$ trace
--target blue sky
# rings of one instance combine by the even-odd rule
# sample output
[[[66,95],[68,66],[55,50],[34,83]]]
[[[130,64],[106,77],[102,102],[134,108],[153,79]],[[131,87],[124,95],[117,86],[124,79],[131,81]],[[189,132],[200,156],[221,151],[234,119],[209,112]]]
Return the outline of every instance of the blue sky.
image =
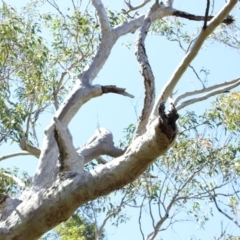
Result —
[[[83,144],[95,131],[98,125],[110,129],[113,133],[116,144],[124,136],[123,131],[128,125],[137,121],[135,109],[139,114],[142,104],[144,95],[142,80],[136,60],[133,47],[127,49],[124,43],[129,42],[134,43],[137,33],[121,38],[117,43],[114,48],[110,57],[102,70],[96,78],[95,83],[100,83],[104,85],[112,84],[126,88],[129,93],[133,94],[135,98],[131,99],[121,96],[109,94],[99,98],[94,99],[86,104],[72,121],[70,127],[76,147]],[[209,85],[233,79],[239,76],[239,54],[228,48],[221,47],[217,44],[213,45],[209,44],[199,54],[192,64],[198,71],[203,67],[210,69],[211,73],[208,78]],[[168,42],[163,37],[157,36],[149,36],[146,42],[146,48],[155,77],[156,81],[156,93],[159,93],[162,87],[171,75],[172,71],[176,68],[183,55],[183,51],[179,49],[176,42]],[[117,229],[108,224],[106,229],[109,240],[132,239],[140,239],[139,230],[136,225],[138,217],[137,212],[131,211],[131,219],[127,224],[123,224]],[[29,171],[30,176],[34,174],[37,163],[37,159],[30,157],[19,157],[10,159],[0,163],[0,167],[9,167],[16,166],[23,170]],[[200,15],[204,14],[206,1],[175,0],[174,7]],[[185,227],[184,223],[180,223],[174,229],[170,229],[164,234],[168,235],[163,239],[181,239],[178,235],[183,236],[189,236],[190,232],[194,233],[197,229],[195,224],[190,224]],[[179,93],[196,89],[200,86],[191,70],[188,70],[186,74],[182,77],[181,82],[177,87]],[[195,232],[200,239],[210,239],[214,232],[219,233],[220,225],[215,225],[214,220],[205,231]],[[20,150],[16,144],[6,144],[0,147],[0,156]],[[42,137],[43,130],[48,123],[51,117],[50,113],[45,113],[41,119],[41,125],[38,130],[40,142]],[[125,7],[122,0],[117,1],[103,0],[104,5],[117,10]],[[202,112],[209,105],[209,101],[188,107]],[[197,26],[202,26],[202,23],[186,21],[186,30],[192,31]],[[18,1],[14,0],[7,0],[6,2],[14,6],[19,7],[27,2],[27,0]],[[224,0],[215,1],[215,10],[219,9],[224,4]],[[229,225],[229,229],[233,229],[234,233],[240,235],[240,231]],[[67,5],[67,1],[58,1],[60,5]],[[215,218],[223,218],[218,213]],[[150,223],[146,222],[145,226],[147,229]],[[134,5],[141,1],[132,1]]]

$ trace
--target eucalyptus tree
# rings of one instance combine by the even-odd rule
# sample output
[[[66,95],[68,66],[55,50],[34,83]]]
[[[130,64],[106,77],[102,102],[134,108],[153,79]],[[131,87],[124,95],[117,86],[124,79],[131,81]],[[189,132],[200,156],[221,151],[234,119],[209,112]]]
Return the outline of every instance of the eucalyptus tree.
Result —
[[[216,187],[208,188],[202,186],[202,182],[191,182],[201,170],[211,168],[213,163],[205,159],[213,159],[218,153],[224,156],[220,149],[216,154],[214,149],[199,150],[199,145],[209,145],[210,139],[190,140],[186,142],[184,136],[180,134],[179,153],[173,150],[178,131],[176,122],[179,117],[178,111],[185,107],[238,86],[240,82],[239,78],[222,83],[183,94],[173,100],[174,89],[188,67],[197,55],[208,37],[214,38],[213,31],[222,24],[227,28],[235,24],[234,18],[230,13],[237,4],[237,0],[228,0],[214,16],[210,16],[210,0],[206,1],[206,10],[202,17],[173,8],[173,1],[160,2],[146,0],[138,6],[133,6],[130,1],[126,1],[127,9],[114,13],[106,8],[101,0],[89,1],[95,10],[95,14],[88,11],[83,12],[78,2],[72,1],[73,10],[71,15],[65,14],[53,0],[42,1],[51,5],[55,10],[55,14],[39,14],[33,10],[27,15],[28,8],[20,15],[16,10],[4,3],[1,10],[1,86],[0,100],[1,110],[1,142],[11,140],[18,143],[23,152],[1,157],[2,160],[19,155],[30,154],[38,158],[38,167],[33,177],[26,183],[4,171],[1,175],[5,180],[11,178],[21,189],[15,193],[15,197],[11,196],[12,187],[8,192],[4,186],[1,192],[1,206],[0,239],[36,239],[46,232],[67,219],[81,206],[86,209],[91,200],[98,199],[116,190],[122,189],[123,193],[121,204],[108,213],[110,217],[118,215],[125,200],[132,202],[137,190],[131,183],[135,180],[140,181],[145,176],[145,182],[149,181],[148,169],[161,156],[166,169],[160,171],[165,185],[153,182],[154,189],[146,189],[142,199],[159,199],[160,208],[164,210],[164,214],[160,214],[160,220],[153,224],[153,232],[148,235],[148,239],[154,239],[157,233],[161,230],[162,224],[168,217],[172,206],[178,206],[179,202],[200,197],[205,198],[211,196],[218,209]],[[68,125],[85,104],[92,99],[111,93],[134,97],[121,86],[95,84],[94,81],[108,59],[118,39],[125,35],[137,32],[137,39],[135,45],[135,53],[143,79],[145,91],[144,101],[140,117],[126,146],[121,148],[114,145],[112,133],[106,129],[100,128],[84,146],[76,149]],[[159,93],[155,93],[155,78],[146,54],[145,41],[152,24],[152,29],[170,37],[168,25],[170,16],[203,22],[202,26],[195,38],[191,39],[185,55],[170,78]],[[56,109],[44,131],[44,138],[40,148],[35,128],[40,116],[51,104]],[[161,196],[162,192],[168,193],[171,186],[175,191],[167,208]],[[192,175],[188,179],[178,175],[179,171],[190,171]],[[148,6],[148,2],[152,4],[145,13],[139,15],[136,11]],[[189,153],[197,158],[189,165],[188,161],[178,162],[182,159],[190,159]],[[88,169],[84,166],[96,159],[100,163]],[[97,236],[101,236],[106,220],[97,230]],[[53,35],[44,41],[44,28]],[[236,45],[237,39],[229,43],[222,38],[216,38],[221,42]],[[198,195],[192,195],[191,187],[200,189]],[[170,99],[169,112],[165,112],[165,102]],[[112,161],[104,161],[102,154],[112,157]],[[169,180],[169,174],[174,177],[176,183]],[[187,119],[200,125],[192,117]],[[237,195],[237,190],[227,196]],[[125,190],[129,183],[132,190]],[[32,10],[38,2],[32,2]],[[222,180],[221,187],[226,183]],[[229,206],[236,208],[237,204]],[[184,100],[187,96],[191,100]],[[171,162],[173,156],[176,161]],[[228,184],[233,181],[228,179]]]

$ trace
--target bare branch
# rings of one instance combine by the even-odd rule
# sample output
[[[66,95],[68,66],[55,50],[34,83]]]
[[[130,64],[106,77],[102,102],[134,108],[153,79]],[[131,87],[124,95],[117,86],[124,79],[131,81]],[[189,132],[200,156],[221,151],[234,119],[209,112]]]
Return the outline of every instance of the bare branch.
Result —
[[[190,99],[190,100],[185,101],[179,105],[177,106],[176,107],[177,110],[179,110],[185,107],[194,103],[202,101],[207,99],[211,97],[225,92],[226,91],[228,91],[240,85],[240,81],[239,79],[237,83],[236,81],[236,83],[229,86],[225,88],[220,89],[209,93],[203,96]]]
[[[34,177],[33,182],[33,186],[37,186],[39,187],[49,185],[50,187],[52,181],[54,181],[57,176],[56,168],[58,155],[59,153],[53,133],[54,127],[54,123],[53,120],[47,128],[46,128],[43,141],[43,145],[41,149],[40,161],[39,162],[37,174]],[[61,122],[65,127],[69,123],[73,116],[78,110],[81,106],[93,98],[102,95],[102,89],[100,85],[96,85],[87,87],[85,87],[80,84],[79,87],[77,84],[68,97],[65,101],[59,108],[55,116],[59,116]],[[51,173],[52,180],[49,180],[49,170]]]
[[[26,128],[25,132],[26,134],[24,135],[28,136],[30,127],[31,120],[34,104],[33,97],[30,102],[29,111],[28,109],[29,115],[27,119]]]
[[[0,161],[2,161],[9,158],[20,156],[27,156],[32,155],[32,154],[28,152],[22,151],[23,152],[18,152],[10,154],[0,157]]]
[[[124,23],[116,27],[111,31],[106,31],[102,34],[102,38],[97,53],[92,62],[90,66],[86,68],[84,72],[78,76],[80,79],[81,84],[87,86],[92,83],[93,80],[101,69],[110,54],[112,48],[118,38],[123,35],[127,33],[132,32],[139,28],[142,23],[144,19],[144,16],[141,16],[136,19]],[[81,87],[78,83],[73,91],[66,100],[64,104],[64,109],[61,109],[62,105],[57,113],[57,117],[64,123],[66,118],[67,124],[79,108],[78,106],[79,100],[77,96],[80,96],[79,92]],[[152,20],[154,21],[163,17],[173,15],[174,11],[172,8],[165,7],[165,6],[160,4],[158,9],[154,12],[152,16]],[[105,15],[105,12],[101,12],[102,8],[101,1],[95,0],[96,5],[95,7],[99,9],[99,13]],[[104,16],[103,17],[103,24],[106,23]]]
[[[152,210],[152,199],[150,199],[148,203],[149,212],[152,223],[152,227],[155,228],[155,221]]]
[[[155,3],[146,14],[144,21],[139,33],[137,41],[136,40],[135,54],[139,63],[140,71],[144,79],[145,94],[144,103],[138,126],[136,130],[136,135],[140,135],[140,134],[145,132],[147,123],[154,104],[155,98],[155,82],[153,73],[149,62],[148,59],[145,48],[145,41],[147,34],[152,22],[152,16],[154,12],[158,10],[161,5]]]
[[[141,8],[151,1],[152,0],[144,0],[142,4],[141,2],[141,4],[136,6],[137,7],[133,7],[131,4],[131,2],[132,1],[128,0],[123,1],[125,2],[129,9],[127,12],[125,9],[122,9],[123,12],[127,14],[128,13],[130,12]]]
[[[154,240],[158,233],[160,228],[161,228],[162,224],[166,221],[167,218],[168,220],[170,210],[171,210],[173,206],[176,201],[176,198],[178,194],[177,192],[173,197],[168,206],[165,210],[165,213],[162,217],[157,223],[154,228],[154,231],[147,236],[147,239],[150,240]]]
[[[113,28],[118,38],[120,38],[119,37],[131,32],[133,33],[142,25],[145,18],[146,14],[142,14],[136,18],[129,21],[126,21],[119,25],[114,28]],[[175,10],[171,8],[164,6],[164,4],[161,4],[159,8],[153,13],[152,17],[152,21],[155,21],[162,18],[167,16],[171,16],[174,14]]]
[[[234,223],[240,228],[240,224],[235,220],[220,208],[216,200],[216,198],[214,194],[211,194],[211,196],[218,211],[222,214],[227,218],[233,222]]]
[[[189,65],[189,66],[192,70],[196,76],[197,78],[201,83],[204,89],[205,87],[205,86],[203,82],[196,71],[192,65]]]
[[[141,222],[142,214],[142,209],[144,204],[145,198],[146,197],[144,197],[140,206],[140,212],[138,220],[140,230],[142,237],[143,240],[145,239],[143,231]]]
[[[209,14],[210,0],[207,0],[207,4],[205,14],[204,22],[203,29],[206,29],[207,27],[208,16]]]
[[[158,107],[161,102],[165,102],[172,93],[174,89],[174,88],[186,70],[188,66],[191,62],[197,55],[201,47],[206,39],[215,29],[226,17],[238,1],[236,0],[229,0],[223,8],[210,22],[207,29],[202,30],[181,62],[166,84],[163,88],[154,106],[151,116],[154,119],[157,115],[157,113]]]
[[[34,146],[30,145],[29,141],[28,143],[25,137],[22,137],[21,141],[20,142],[20,148],[23,150],[28,152],[32,155],[38,158],[39,157],[41,152],[40,149],[39,149]]]
[[[99,128],[95,133],[89,141],[82,147],[76,152],[84,158],[84,163],[88,163],[94,159],[99,158],[100,155],[107,155],[113,157],[117,157],[121,156],[124,152],[125,151],[114,146],[113,137],[112,133],[108,130],[103,128]]]
[[[38,149],[39,147],[39,143],[36,131],[35,127],[35,123],[33,121],[32,123],[32,135],[34,139],[35,143],[35,145]]]
[[[112,29],[111,28],[107,14],[105,7],[104,8],[103,4],[101,0],[92,0],[92,3],[95,8],[97,12],[97,15],[99,19],[101,27],[102,33],[102,35],[106,35],[104,34],[108,32]]]
[[[120,203],[119,206],[117,206],[116,210],[113,210],[112,213],[109,214],[104,220],[97,232],[98,232],[98,236],[101,236],[103,232],[105,226],[107,222],[111,217],[115,217],[119,212],[121,212],[122,207],[124,206],[124,201],[126,196],[126,192],[125,194],[122,198]]]
[[[72,138],[68,129],[64,127],[63,126],[60,121],[56,118],[54,118],[55,126],[54,134],[59,150],[60,153],[59,160],[60,167],[59,168],[60,171],[82,171],[83,167],[83,158],[82,156],[77,154],[72,142]]]
[[[130,94],[125,91],[126,90],[125,88],[121,88],[117,87],[114,85],[105,85],[107,86],[102,86],[102,89],[103,93],[114,93],[118,94],[132,98],[134,98],[134,96]]]
[[[191,20],[198,21],[205,21],[205,20],[209,21],[213,19],[215,17],[213,16],[207,16],[207,19],[206,16],[202,16],[190,14],[189,13],[177,10],[176,10],[173,15],[179,17]],[[222,23],[226,23],[224,24],[229,25],[231,24],[235,21],[234,20],[231,16],[227,15],[222,21]]]
[[[222,87],[226,87],[230,85],[231,85],[235,87],[239,85],[235,85],[235,84],[239,84],[240,80],[240,78],[236,78],[236,79],[222,83],[218,84],[216,84],[212,86],[198,90],[193,91],[191,92],[187,92],[179,96],[175,99],[174,104],[177,105],[179,101],[185,98],[193,96],[200,94],[204,94],[205,93],[210,92],[217,89],[222,88],[221,92],[222,91],[223,92],[227,89]]]

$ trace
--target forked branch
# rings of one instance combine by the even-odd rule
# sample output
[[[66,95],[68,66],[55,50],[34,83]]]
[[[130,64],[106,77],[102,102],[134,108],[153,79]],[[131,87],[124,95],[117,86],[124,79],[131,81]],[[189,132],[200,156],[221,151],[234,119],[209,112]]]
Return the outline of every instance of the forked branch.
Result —
[[[129,10],[126,11],[124,8],[122,11],[127,14],[128,13],[135,10],[139,9],[143,7],[152,0],[144,0],[143,3],[140,4],[134,7],[131,5],[131,1],[130,0],[126,0],[123,2],[125,2],[129,9]]]
[[[217,26],[219,26],[228,15],[230,11],[231,11],[238,1],[239,0],[229,0],[225,5],[223,8],[210,22],[207,29],[202,29],[200,33],[191,47],[181,62],[163,88],[154,106],[154,108],[151,114],[151,119],[153,119],[157,117],[158,113],[157,114],[159,104],[166,101],[171,95],[176,85],[179,81],[182,76],[185,72],[188,66],[197,55],[207,37],[215,30]]]
[[[121,149],[114,146],[113,137],[112,133],[108,130],[103,128],[99,128],[87,143],[83,146],[77,150],[77,153],[84,158],[84,163],[87,163],[95,159],[99,159],[99,161],[105,164],[106,162],[98,158],[102,155],[105,155],[113,157],[117,157],[121,156],[124,152],[125,151]]]
[[[176,105],[183,99],[188,97],[195,96],[199,94],[203,94],[214,91],[215,90],[221,89],[223,92],[227,90],[231,90],[228,88],[231,87],[231,89],[237,86],[238,86],[239,82],[240,82],[240,78],[236,78],[236,79],[229,81],[218,84],[216,84],[212,86],[198,90],[193,91],[184,93],[179,96],[174,100],[174,104]]]
[[[190,92],[188,92],[178,97],[175,102],[176,106],[176,109],[179,110],[187,106],[207,99],[211,97],[228,91],[240,85],[240,78],[238,78],[238,79],[220,84],[215,85],[208,88],[205,88],[203,89]],[[204,94],[204,95],[187,100],[178,105],[179,100],[184,98],[197,95],[198,94]]]

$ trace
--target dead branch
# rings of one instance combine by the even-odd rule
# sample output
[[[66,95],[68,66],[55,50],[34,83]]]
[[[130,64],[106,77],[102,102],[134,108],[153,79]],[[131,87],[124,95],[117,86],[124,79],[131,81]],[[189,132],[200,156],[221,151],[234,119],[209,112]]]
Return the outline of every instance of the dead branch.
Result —
[[[213,16],[202,16],[196,15],[181,11],[177,10],[178,11],[175,11],[173,15],[179,17],[184,18],[189,20],[200,21],[209,21],[213,19],[215,17]],[[221,22],[224,23],[227,25],[230,25],[231,24],[235,21],[233,17],[230,15],[228,15],[227,18],[226,18]]]
[[[132,98],[134,98],[134,96],[130,94],[125,91],[126,90],[125,88],[121,88],[117,87],[114,85],[105,85],[107,86],[102,86],[102,92],[105,93],[114,93],[118,94]]]

